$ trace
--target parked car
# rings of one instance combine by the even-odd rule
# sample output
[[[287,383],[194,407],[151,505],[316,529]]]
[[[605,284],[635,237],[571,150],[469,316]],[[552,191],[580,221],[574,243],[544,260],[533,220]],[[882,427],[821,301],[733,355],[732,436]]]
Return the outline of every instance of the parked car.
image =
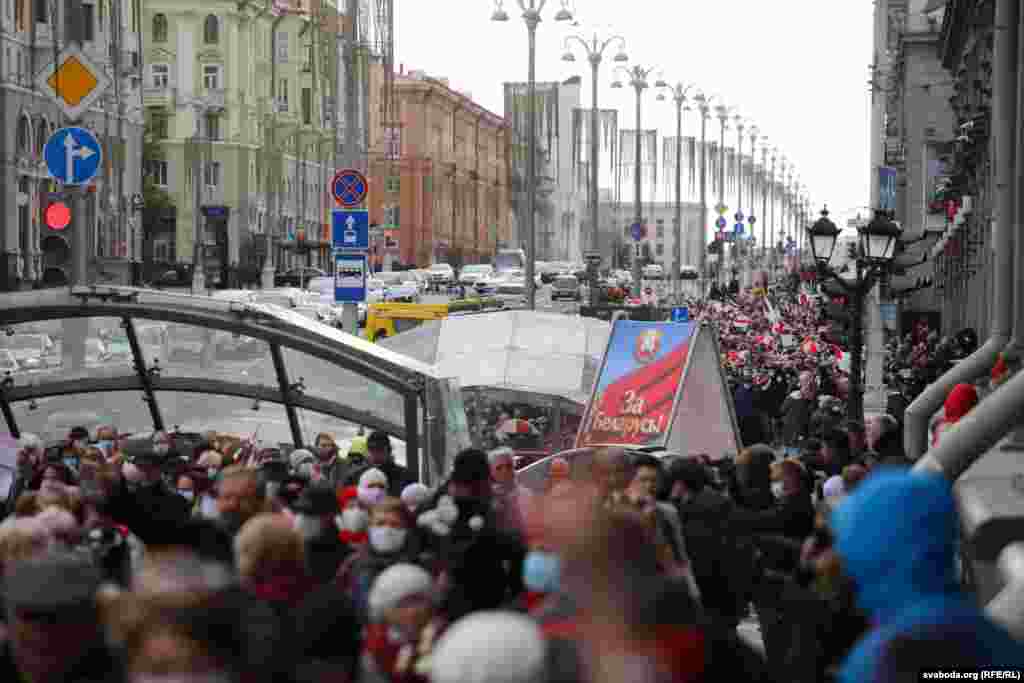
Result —
[[[568,299],[576,301],[582,301],[582,293],[579,281],[575,276],[560,276],[552,282],[551,300]]]
[[[432,264],[429,269],[430,277],[430,284],[437,286],[446,286],[454,284],[456,280],[455,272],[451,265],[444,263]]]
[[[644,279],[648,279],[659,280],[664,278],[664,268],[659,264],[649,264],[644,266],[642,271]]]
[[[376,273],[375,278],[384,285],[384,302],[402,302],[417,303],[420,298],[420,291],[417,281],[402,271],[382,272]]]
[[[317,268],[309,267],[304,267],[300,268],[294,268],[283,273],[275,274],[275,287],[303,287],[310,279],[329,276],[324,271]]]
[[[17,333],[10,335],[0,335],[0,349],[7,349],[23,370],[38,370],[47,367],[52,367],[60,364],[60,358],[56,356],[56,346],[52,339],[47,334],[32,334]]]
[[[488,264],[475,264],[471,265],[467,265],[463,267],[459,277],[459,283],[468,287],[473,286],[481,279],[488,277],[494,272],[492,266]]]

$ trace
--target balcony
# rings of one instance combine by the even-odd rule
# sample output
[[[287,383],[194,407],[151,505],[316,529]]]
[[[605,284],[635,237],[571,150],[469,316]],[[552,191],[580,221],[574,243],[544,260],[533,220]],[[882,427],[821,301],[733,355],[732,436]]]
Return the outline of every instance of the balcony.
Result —
[[[226,91],[223,89],[206,89],[203,94],[202,99],[202,103],[207,110],[223,110],[226,106]]]
[[[143,90],[143,102],[145,107],[157,107],[174,108],[176,105],[176,88],[168,85],[167,86],[145,87]]]

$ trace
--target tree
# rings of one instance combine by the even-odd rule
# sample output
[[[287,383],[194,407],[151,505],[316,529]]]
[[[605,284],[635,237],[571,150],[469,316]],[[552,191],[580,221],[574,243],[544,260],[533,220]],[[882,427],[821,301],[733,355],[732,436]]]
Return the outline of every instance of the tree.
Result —
[[[153,171],[153,163],[165,160],[164,150],[156,133],[154,124],[151,119],[146,125],[144,130],[142,156],[142,169],[143,173],[142,184],[142,193],[146,210],[160,211],[173,208],[175,204],[172,196],[156,183],[157,179]]]

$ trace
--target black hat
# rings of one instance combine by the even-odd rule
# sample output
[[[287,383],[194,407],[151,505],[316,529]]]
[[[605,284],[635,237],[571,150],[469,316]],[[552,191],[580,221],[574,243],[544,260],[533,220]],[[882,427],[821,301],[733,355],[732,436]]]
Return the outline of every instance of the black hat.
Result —
[[[89,433],[88,429],[83,426],[75,426],[70,430],[68,439],[72,441],[77,440],[87,440],[89,437]]]
[[[95,607],[96,592],[102,580],[100,572],[84,558],[69,554],[57,554],[38,559],[16,563],[7,569],[4,579],[4,597],[7,605],[15,609],[33,613],[44,613],[49,614],[70,609],[89,609]]]
[[[467,449],[460,452],[455,458],[451,477],[451,481],[465,484],[489,481],[491,475],[487,456],[483,451],[476,449]]]
[[[337,496],[333,487],[326,484],[318,483],[306,487],[293,506],[294,511],[306,514],[319,516],[324,515],[335,515],[339,513]]]
[[[391,445],[390,438],[387,433],[375,429],[367,438],[367,447],[375,449],[385,449],[390,450]]]
[[[137,437],[126,441],[122,447],[123,452],[128,461],[134,464],[151,465],[162,465],[175,454],[165,436],[157,433],[152,435]]]

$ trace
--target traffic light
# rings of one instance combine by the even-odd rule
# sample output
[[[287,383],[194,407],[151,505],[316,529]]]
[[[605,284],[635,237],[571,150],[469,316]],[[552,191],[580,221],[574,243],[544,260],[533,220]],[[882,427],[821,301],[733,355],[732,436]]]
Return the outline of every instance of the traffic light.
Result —
[[[59,193],[51,193],[45,196],[42,209],[43,215],[43,232],[41,242],[43,269],[41,280],[44,287],[56,287],[67,286],[70,282],[72,259],[71,231],[69,229],[72,218],[71,208],[65,197]]]

